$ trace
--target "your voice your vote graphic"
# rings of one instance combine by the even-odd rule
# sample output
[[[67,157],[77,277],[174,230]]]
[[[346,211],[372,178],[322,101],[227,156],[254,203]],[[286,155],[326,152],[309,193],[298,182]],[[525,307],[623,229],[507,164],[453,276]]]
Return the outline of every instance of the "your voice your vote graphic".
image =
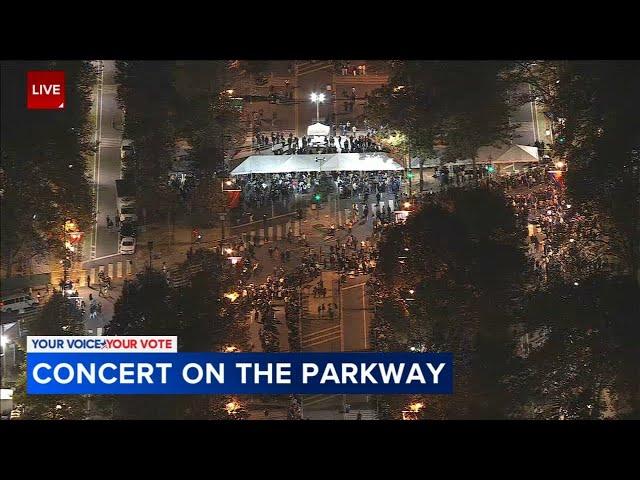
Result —
[[[176,336],[99,337],[32,337],[27,338],[27,394],[369,394],[396,393],[453,394],[453,355],[449,353],[389,353],[367,352],[319,353],[178,353]]]

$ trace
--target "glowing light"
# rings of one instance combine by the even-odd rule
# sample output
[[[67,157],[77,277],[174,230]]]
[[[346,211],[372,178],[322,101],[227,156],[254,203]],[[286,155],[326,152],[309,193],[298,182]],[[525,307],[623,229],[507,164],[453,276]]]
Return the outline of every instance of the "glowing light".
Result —
[[[565,164],[563,163],[565,162],[559,161],[555,163],[555,166],[558,168],[563,168]]]
[[[409,410],[416,413],[420,411],[424,406],[424,404],[419,402],[417,402],[410,405],[409,406]]]
[[[409,293],[413,295],[415,292],[415,290],[411,289],[410,288]]]
[[[574,282],[574,286],[579,286],[579,282]]]
[[[1,335],[0,338],[0,347],[1,345],[3,349],[4,348],[8,342],[8,340],[7,336],[3,335]]]
[[[324,102],[325,98],[325,95],[322,93],[318,94],[314,93],[312,93],[310,97],[312,102],[320,103]]]
[[[225,292],[224,297],[229,299],[232,303],[240,296],[239,293],[235,292],[229,292],[231,293],[226,293]]]
[[[225,248],[224,250],[227,255],[230,255],[233,251],[233,249],[231,248]]]
[[[407,209],[411,207],[411,203],[409,202],[405,202],[403,205],[405,209]]]
[[[225,409],[229,415],[233,415],[239,412],[240,408],[241,410],[241,405],[236,401],[231,401],[225,405]]]
[[[575,240],[576,239],[572,238],[569,240],[571,243],[575,242]]]
[[[225,180],[225,184],[228,186],[231,186],[233,182],[231,180],[227,180],[226,182]]]
[[[240,351],[239,348],[233,345],[225,346],[225,347],[223,351],[225,353],[229,353],[238,352]]]

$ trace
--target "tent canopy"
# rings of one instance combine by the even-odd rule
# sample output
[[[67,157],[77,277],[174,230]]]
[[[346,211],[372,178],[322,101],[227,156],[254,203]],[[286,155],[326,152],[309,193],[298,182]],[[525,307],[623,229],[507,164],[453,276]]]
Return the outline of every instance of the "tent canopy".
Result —
[[[307,128],[307,136],[329,136],[330,132],[330,127],[319,122],[311,125]]]
[[[381,151],[371,153],[352,153],[283,155],[252,155],[231,171],[231,175],[242,175],[256,173],[319,172],[348,171],[396,171],[404,168]]]
[[[476,160],[477,164],[489,164],[536,163],[540,161],[539,160],[538,148],[529,146],[513,144],[509,146],[505,144],[497,147],[489,146],[479,148]],[[436,157],[425,159],[424,166],[429,167],[439,166],[445,148],[436,149]],[[416,157],[411,159],[411,168],[419,168],[420,164],[420,158]],[[462,164],[472,164],[472,159],[467,159],[463,160],[459,160],[455,163]]]

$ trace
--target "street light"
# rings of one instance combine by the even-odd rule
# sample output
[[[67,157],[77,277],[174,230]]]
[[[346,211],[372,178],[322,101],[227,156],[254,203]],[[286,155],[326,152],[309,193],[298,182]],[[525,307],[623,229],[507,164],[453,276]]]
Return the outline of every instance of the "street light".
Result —
[[[318,94],[314,93],[312,93],[310,97],[312,102],[316,103],[317,117],[317,122],[320,123],[319,120],[319,104],[324,102],[326,96],[322,93]]]

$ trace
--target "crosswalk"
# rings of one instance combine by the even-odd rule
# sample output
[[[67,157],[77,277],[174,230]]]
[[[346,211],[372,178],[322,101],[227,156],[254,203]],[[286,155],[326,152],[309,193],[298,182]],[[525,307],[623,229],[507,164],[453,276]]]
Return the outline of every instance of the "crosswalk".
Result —
[[[352,410],[348,413],[344,413],[344,419],[347,420],[378,420],[378,416],[376,410],[365,409],[363,410]],[[360,415],[360,418],[357,416]]]
[[[110,138],[103,136],[101,136],[100,140],[100,144],[99,144],[101,148],[110,147],[115,147],[120,148],[121,146],[121,140],[118,138]]]
[[[338,324],[333,326],[319,330],[302,336],[302,349],[304,350],[310,347],[319,345],[337,340],[339,341],[341,337],[341,326],[342,325]]]

